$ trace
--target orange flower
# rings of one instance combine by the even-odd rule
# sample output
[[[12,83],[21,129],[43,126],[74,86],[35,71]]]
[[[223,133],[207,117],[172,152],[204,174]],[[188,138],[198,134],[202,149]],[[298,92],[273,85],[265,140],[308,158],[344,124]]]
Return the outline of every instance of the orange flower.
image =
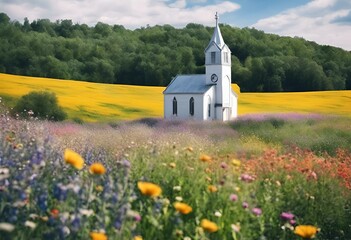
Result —
[[[219,228],[218,227],[216,224],[216,223],[210,221],[206,219],[203,219],[201,222],[201,227],[206,231],[212,233],[218,231]]]
[[[84,164],[84,159],[77,153],[70,149],[66,149],[64,153],[64,161],[79,170],[83,168]]]
[[[178,202],[176,202],[173,204],[176,210],[181,213],[187,215],[185,214],[190,214],[188,213],[192,212],[192,207],[191,207],[188,205],[184,203]]]
[[[93,163],[89,168],[90,173],[100,175],[104,174],[106,171],[105,167],[100,163]]]
[[[95,232],[91,232],[90,234],[91,240],[107,240],[108,238],[105,233]]]
[[[296,226],[294,232],[295,234],[303,238],[309,239],[314,238],[316,234],[320,231],[320,229],[314,226],[310,225],[298,225],[300,226]]]
[[[162,193],[162,189],[157,185],[149,182],[145,182],[139,181],[137,184],[138,187],[142,194],[148,196],[152,197],[156,197],[160,195]]]
[[[217,187],[213,185],[209,185],[208,188],[209,191],[212,192],[217,192],[218,191]]]
[[[205,154],[201,154],[199,158],[202,162],[207,162],[211,161],[212,158],[209,156]]]
[[[142,236],[138,235],[134,237],[133,240],[143,240]]]

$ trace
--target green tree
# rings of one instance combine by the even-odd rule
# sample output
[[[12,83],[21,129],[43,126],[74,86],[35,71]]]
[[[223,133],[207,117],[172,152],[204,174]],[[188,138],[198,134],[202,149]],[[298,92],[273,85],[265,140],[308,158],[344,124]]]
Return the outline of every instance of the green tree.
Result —
[[[33,91],[21,97],[13,109],[13,114],[19,114],[23,118],[28,118],[31,116],[36,117],[40,119],[44,119],[56,121],[61,121],[67,118],[67,114],[63,110],[58,104],[57,98],[55,94],[50,92],[42,91],[37,92]]]

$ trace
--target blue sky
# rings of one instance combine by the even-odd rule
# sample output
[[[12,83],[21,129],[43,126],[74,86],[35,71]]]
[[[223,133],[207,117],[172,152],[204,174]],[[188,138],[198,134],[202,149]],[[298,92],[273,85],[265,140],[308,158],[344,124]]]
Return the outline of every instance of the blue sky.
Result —
[[[129,0],[125,1],[115,0],[0,0],[0,12],[4,12],[12,18],[22,22],[26,16],[31,21],[44,18],[54,21],[60,19],[71,19],[75,23],[84,23],[93,26],[98,22],[123,25],[127,28],[133,29],[148,25],[159,25],[170,24],[176,27],[182,27],[189,23],[197,23],[209,26],[214,26],[214,15],[217,11],[220,16],[220,22],[237,27],[253,27],[257,29],[283,36],[300,37],[325,45],[337,46],[351,51],[351,0]]]

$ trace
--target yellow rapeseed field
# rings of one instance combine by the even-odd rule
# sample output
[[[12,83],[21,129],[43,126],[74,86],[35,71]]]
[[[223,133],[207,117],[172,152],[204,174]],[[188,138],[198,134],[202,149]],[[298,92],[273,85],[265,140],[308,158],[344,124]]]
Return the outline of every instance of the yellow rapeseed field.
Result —
[[[78,81],[41,78],[20,76],[5,74],[0,74],[0,96],[14,98],[16,99],[29,92],[43,90],[50,91],[56,93],[60,104],[68,114],[70,119],[77,117],[85,121],[109,121],[121,119],[135,119],[145,117],[163,117],[163,97],[162,93],[165,87],[153,87],[122,85],[101,84]],[[250,113],[282,113],[286,112],[309,113],[335,114],[346,116],[351,116],[351,91],[322,91],[320,92],[278,93],[241,93],[239,96],[239,115]],[[236,90],[237,86],[233,84],[233,88]]]

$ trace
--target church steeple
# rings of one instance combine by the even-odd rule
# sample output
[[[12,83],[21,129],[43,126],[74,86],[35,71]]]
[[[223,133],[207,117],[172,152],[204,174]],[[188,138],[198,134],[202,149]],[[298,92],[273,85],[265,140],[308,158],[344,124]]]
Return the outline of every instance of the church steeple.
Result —
[[[211,39],[210,44],[213,42],[214,43],[221,49],[222,49],[225,44],[223,39],[221,33],[219,26],[219,17],[217,11],[215,17],[216,21],[216,25],[214,31],[214,32]]]
[[[216,118],[221,120],[228,119],[227,115],[230,115],[231,97],[231,52],[227,45],[226,45],[224,41],[219,27],[218,14],[216,13],[215,17],[216,21],[216,25],[211,39],[205,51],[206,85],[215,85],[215,92],[214,97]]]

